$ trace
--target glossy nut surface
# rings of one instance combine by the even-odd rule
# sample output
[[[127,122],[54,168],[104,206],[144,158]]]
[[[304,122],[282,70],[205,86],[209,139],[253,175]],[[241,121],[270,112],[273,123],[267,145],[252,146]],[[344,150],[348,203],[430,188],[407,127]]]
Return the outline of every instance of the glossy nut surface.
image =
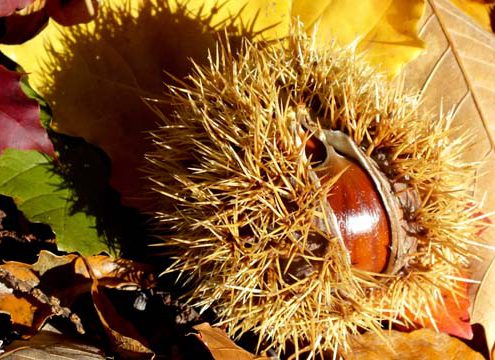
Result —
[[[352,265],[358,269],[380,273],[384,271],[387,266],[390,254],[391,235],[389,219],[381,198],[370,176],[355,162],[333,151],[327,154],[321,154],[321,151],[327,151],[321,142],[313,137],[308,142],[306,146],[306,152],[315,163],[315,170],[321,181],[329,181],[339,175],[328,197],[329,204],[335,215],[345,245],[350,253]],[[324,159],[325,166],[318,166]]]

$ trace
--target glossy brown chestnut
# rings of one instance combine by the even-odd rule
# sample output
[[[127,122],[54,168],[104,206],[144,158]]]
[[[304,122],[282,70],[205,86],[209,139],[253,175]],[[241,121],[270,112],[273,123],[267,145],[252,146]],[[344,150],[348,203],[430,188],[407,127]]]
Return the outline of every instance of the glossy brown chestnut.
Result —
[[[328,198],[329,203],[335,215],[345,246],[349,250],[352,264],[355,268],[375,272],[383,272],[387,266],[390,253],[391,236],[389,219],[381,198],[370,176],[355,162],[333,151],[329,154],[322,154],[321,151],[328,152],[320,141],[312,137],[306,145],[306,152],[314,162],[315,169],[321,181],[329,180],[342,173],[333,186]],[[324,166],[317,165],[325,162]]]

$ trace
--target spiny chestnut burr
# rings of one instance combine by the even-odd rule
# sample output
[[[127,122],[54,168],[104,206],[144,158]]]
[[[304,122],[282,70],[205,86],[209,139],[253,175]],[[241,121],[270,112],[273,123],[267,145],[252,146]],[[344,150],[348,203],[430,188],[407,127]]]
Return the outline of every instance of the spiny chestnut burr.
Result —
[[[479,220],[473,215],[477,210],[469,191],[460,184],[468,184],[474,165],[462,162],[463,138],[448,142],[448,120],[425,115],[418,111],[417,96],[403,95],[349,50],[334,48],[320,50],[296,27],[288,41],[268,47],[246,43],[236,54],[221,45],[208,67],[195,66],[194,74],[180,87],[170,87],[171,103],[176,105],[175,114],[161,116],[164,125],[153,133],[156,150],[148,155],[152,190],[163,196],[162,209],[157,215],[167,229],[163,244],[175,261],[166,271],[177,274],[179,280],[192,283],[185,298],[201,310],[212,308],[233,337],[251,330],[260,337],[260,351],[272,348],[281,353],[289,339],[294,345],[296,357],[349,348],[349,336],[366,330],[379,332],[384,319],[390,323],[411,324],[410,314],[428,318],[442,293],[455,292],[459,271],[470,263],[470,244],[477,239]]]

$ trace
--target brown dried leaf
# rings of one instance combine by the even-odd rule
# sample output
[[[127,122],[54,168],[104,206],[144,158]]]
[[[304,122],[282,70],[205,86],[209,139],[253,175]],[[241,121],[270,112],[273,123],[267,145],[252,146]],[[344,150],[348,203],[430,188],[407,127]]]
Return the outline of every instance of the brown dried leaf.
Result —
[[[101,350],[94,346],[86,344],[78,340],[72,339],[57,333],[50,331],[42,331],[27,341],[16,341],[9,345],[6,353],[0,356],[1,360],[52,360],[55,358],[59,360],[70,360],[74,359],[83,360],[102,360],[106,358]]]
[[[93,283],[91,293],[95,308],[112,347],[115,352],[119,354],[122,358],[129,359],[133,358],[140,359],[148,359],[153,357],[154,353],[149,348],[147,342],[138,332],[134,327],[131,322],[127,320],[118,313],[114,306],[105,294],[102,287],[98,285],[96,278]]]
[[[19,280],[26,282],[33,287],[37,286],[39,283],[39,278],[33,273],[31,269],[31,265],[23,263],[11,261],[1,265],[0,268],[12,274]]]
[[[35,315],[37,311],[37,307],[33,304],[24,298],[15,295],[10,293],[2,293],[0,289],[0,312],[5,313],[10,315],[11,321],[16,327],[20,326],[32,329],[37,330],[41,327],[43,323],[36,324]]]
[[[495,123],[492,119],[495,109],[495,36],[481,28],[447,0],[429,0],[420,34],[428,46],[426,52],[406,67],[405,78],[407,87],[419,89],[423,92],[423,108],[433,113],[453,111],[453,127],[459,127],[462,133],[468,128],[472,135],[472,144],[466,152],[465,159],[471,161],[487,160],[479,172],[479,177],[474,187],[475,196],[481,200],[486,193],[486,212],[494,211],[495,207],[495,184],[492,180],[495,174],[495,162],[494,141]],[[473,270],[475,279],[480,279],[487,268],[493,254],[488,254],[487,259]],[[485,235],[488,244],[495,244],[494,231],[487,231]]]
[[[41,251],[38,262],[33,265],[33,269],[41,276],[46,272],[57,267],[72,263],[72,269],[76,275],[80,275],[87,279],[92,279],[91,274],[88,272],[87,263],[91,268],[92,273],[99,283],[108,287],[121,287],[129,285],[138,285],[144,288],[152,285],[154,281],[150,274],[150,267],[144,264],[140,264],[129,260],[121,259],[116,260],[111,257],[103,255],[97,255],[84,258],[78,255],[73,254],[58,256],[46,251]]]
[[[24,335],[28,336],[38,331],[48,318],[55,315],[60,315],[68,317],[79,327],[79,321],[73,319],[69,308],[77,298],[86,293],[92,292],[92,286],[96,281],[100,287],[113,288],[121,288],[131,286],[138,288],[146,288],[152,286],[154,280],[149,276],[150,272],[148,267],[128,260],[115,260],[107,256],[93,256],[84,258],[76,254],[58,256],[46,251],[41,251],[37,262],[32,265],[15,262],[8,262],[0,266],[1,280],[16,290],[15,296],[8,286],[0,290],[0,312],[10,314],[14,327]]]
[[[155,355],[149,348],[145,339],[140,335],[131,322],[122,317],[117,311],[112,303],[104,293],[104,286],[100,286],[97,275],[94,271],[98,269],[92,265],[89,260],[85,258],[81,258],[81,263],[79,267],[79,271],[88,275],[91,280],[91,294],[95,309],[111,345],[114,351],[124,358],[128,359],[133,358],[146,359],[151,358]]]
[[[30,295],[30,290],[39,284],[39,278],[30,270],[30,265],[16,262],[9,262],[0,266],[0,273],[2,281],[0,284],[0,312],[5,313],[9,315],[14,329],[18,331],[23,335],[27,337],[35,333],[43,326],[45,322],[52,314],[52,310],[49,304],[45,304],[38,301]],[[16,292],[10,287],[14,282],[17,285]]]
[[[454,127],[459,127],[459,134],[469,130],[472,137],[472,144],[464,155],[467,161],[484,161],[473,184],[473,194],[480,200],[485,199],[484,212],[489,213],[495,210],[495,148],[494,144],[495,124],[493,117],[495,111],[495,36],[479,26],[447,0],[428,0],[420,35],[426,43],[427,49],[418,59],[408,65],[405,72],[406,86],[423,91],[423,107],[428,111],[436,113],[452,111]],[[490,316],[484,313],[489,309],[477,297],[471,314],[472,322],[482,322],[487,332],[491,327],[488,320]],[[494,256],[494,251],[483,251],[485,258],[471,269],[473,278],[480,281]],[[495,245],[495,228],[491,227],[482,235],[487,245]],[[487,334],[490,349],[494,340],[495,333]],[[472,300],[478,288],[472,285],[470,296]]]
[[[483,360],[483,356],[471,349],[465,344],[459,340],[446,334],[440,333],[427,329],[422,329],[408,333],[396,331],[385,332],[379,335],[373,332],[365,333],[354,340],[352,346],[352,351],[344,355],[345,360],[413,360],[420,359],[441,360],[445,359],[454,360]]]
[[[259,357],[246,351],[235,344],[227,335],[224,331],[218,328],[211,327],[208,323],[203,323],[192,327],[198,331],[197,337],[209,350],[215,360],[269,360],[269,358],[264,356]]]

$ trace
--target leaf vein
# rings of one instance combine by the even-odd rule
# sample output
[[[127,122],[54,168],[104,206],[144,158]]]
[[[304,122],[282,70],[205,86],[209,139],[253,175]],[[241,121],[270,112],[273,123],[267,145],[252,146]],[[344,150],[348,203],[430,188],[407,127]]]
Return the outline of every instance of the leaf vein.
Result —
[[[438,69],[445,58],[450,51],[448,51],[452,49],[450,47],[446,47],[442,54],[437,60],[430,71],[427,78],[425,80],[420,90],[421,93],[423,93],[429,85],[434,77]]]
[[[470,21],[467,21],[466,17],[462,16],[448,8],[440,4],[436,4],[437,0],[429,0],[429,1],[432,6],[432,7],[436,7],[440,8],[450,15],[454,17],[465,25],[469,26],[472,29],[481,34],[485,36],[489,34],[488,33]],[[435,6],[431,3],[435,2]],[[438,18],[438,13],[437,16]]]
[[[491,87],[488,87],[482,84],[476,84],[476,86],[474,87],[479,88],[485,90],[491,93],[495,94],[495,89]]]
[[[495,53],[495,49],[491,46],[482,41],[478,38],[476,38],[472,36],[455,30],[456,29],[451,29],[450,31],[451,33],[469,40],[473,42],[477,43],[485,47],[490,51],[494,53]]]
[[[479,58],[474,57],[466,54],[463,54],[463,58],[479,63],[484,65],[487,66],[495,68],[495,64],[488,62]]]
[[[4,186],[8,184],[10,182],[14,180],[18,177],[28,172],[33,169],[40,164],[38,163],[34,163],[24,169],[23,169],[15,174],[11,177],[5,180],[1,183],[0,182],[0,186]],[[7,167],[11,169],[13,168]]]
[[[462,106],[471,93],[469,89],[468,89],[461,99],[461,100],[457,102],[457,103],[452,111],[452,118],[455,118],[459,110]]]
[[[491,134],[488,129],[488,123],[486,118],[481,108],[479,100],[477,94],[473,91],[474,87],[470,77],[469,78],[468,73],[466,70],[465,65],[456,46],[451,34],[448,29],[442,17],[441,11],[438,9],[440,8],[449,13],[452,14],[451,10],[440,5],[438,5],[438,0],[428,0],[429,3],[438,20],[441,30],[445,37],[448,43],[454,57],[458,65],[465,82],[470,92],[475,106],[489,139],[491,147],[495,147],[493,138]],[[465,18],[460,17],[457,15],[459,19],[466,23],[467,22]]]
[[[424,32],[429,24],[434,18],[434,13],[432,12],[424,22],[421,26],[418,32],[418,35],[423,38]]]

